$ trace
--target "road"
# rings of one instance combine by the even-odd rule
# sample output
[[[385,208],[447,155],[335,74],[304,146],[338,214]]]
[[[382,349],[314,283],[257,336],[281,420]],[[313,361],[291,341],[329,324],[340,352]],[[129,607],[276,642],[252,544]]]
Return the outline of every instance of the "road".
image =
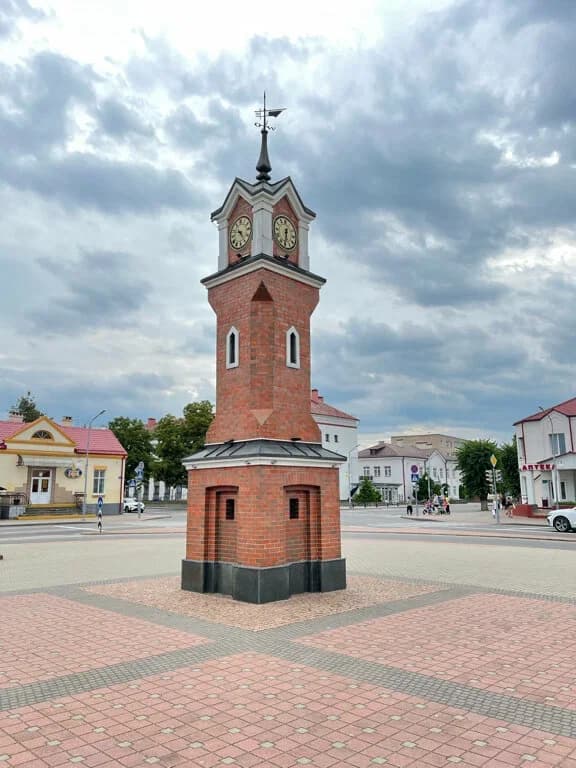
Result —
[[[390,539],[421,541],[440,538],[447,543],[465,543],[472,535],[475,543],[565,549],[576,548],[576,534],[559,535],[542,525],[515,523],[504,517],[498,526],[487,512],[481,512],[475,504],[457,509],[450,517],[403,517],[404,508],[390,508],[342,510],[343,538],[368,539],[377,536],[379,540]],[[103,520],[105,537],[119,539],[138,535],[165,538],[179,538],[184,535],[186,524],[186,512],[182,505],[151,506],[139,520],[137,514],[129,513],[119,516],[106,516]],[[86,540],[98,535],[95,518],[87,518],[86,521],[40,522],[16,522],[0,524],[0,543],[12,543]]]

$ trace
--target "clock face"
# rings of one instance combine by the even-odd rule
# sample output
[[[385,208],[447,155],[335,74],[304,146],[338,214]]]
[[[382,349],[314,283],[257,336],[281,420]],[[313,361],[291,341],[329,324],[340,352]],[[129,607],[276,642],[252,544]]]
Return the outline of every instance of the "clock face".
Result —
[[[291,250],[295,248],[297,241],[297,235],[295,227],[289,219],[285,216],[282,215],[275,218],[273,228],[274,238],[280,247],[287,250]]]
[[[229,236],[230,244],[234,249],[239,249],[244,247],[250,239],[252,230],[252,225],[250,219],[246,216],[241,216],[235,220],[231,227]]]

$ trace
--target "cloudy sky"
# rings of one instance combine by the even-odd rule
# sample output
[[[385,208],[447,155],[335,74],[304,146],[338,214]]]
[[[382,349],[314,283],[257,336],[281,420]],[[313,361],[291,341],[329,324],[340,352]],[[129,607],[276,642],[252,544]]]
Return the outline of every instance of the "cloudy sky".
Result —
[[[0,418],[30,388],[42,409],[56,418],[69,414],[80,424],[103,407],[109,416],[158,417],[196,399],[214,399],[214,319],[199,280],[217,269],[217,232],[208,220],[235,176],[254,180],[259,140],[253,113],[265,88],[271,105],[287,107],[269,141],[274,180],[291,174],[306,204],[318,212],[311,239],[311,270],[328,278],[313,323],[313,383],[330,403],[359,417],[364,440],[410,430],[439,430],[459,435],[510,438],[512,422],[537,409],[576,395],[575,291],[576,257],[576,1],[567,0],[357,0],[353,3],[294,0],[288,6],[255,0],[208,4],[177,0],[143,3],[139,0],[1,0],[0,5]]]

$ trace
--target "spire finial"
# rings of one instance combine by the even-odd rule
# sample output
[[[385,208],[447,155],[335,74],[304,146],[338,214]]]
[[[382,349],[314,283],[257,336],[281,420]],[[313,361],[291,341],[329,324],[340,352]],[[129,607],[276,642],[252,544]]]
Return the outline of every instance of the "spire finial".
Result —
[[[273,109],[266,109],[266,94],[264,91],[263,102],[263,108],[255,111],[257,119],[255,126],[261,128],[261,149],[256,168],[257,172],[257,181],[270,181],[271,164],[268,153],[267,140],[267,135],[269,130],[275,130],[275,128],[268,125],[268,117],[278,117],[285,108]]]

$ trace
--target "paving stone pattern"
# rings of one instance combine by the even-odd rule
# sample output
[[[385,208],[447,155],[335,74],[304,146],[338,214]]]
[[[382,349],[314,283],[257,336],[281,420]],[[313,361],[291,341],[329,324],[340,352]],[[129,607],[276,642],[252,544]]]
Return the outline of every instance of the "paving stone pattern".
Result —
[[[569,661],[574,655],[576,608],[570,603],[483,592],[473,588],[360,577],[353,579],[350,594],[301,596],[278,606],[243,606],[210,596],[175,595],[166,578],[136,580],[108,585],[60,587],[43,593],[0,596],[0,614],[3,618],[0,643],[0,765],[47,768],[79,764],[96,768],[143,766],[268,766],[272,768],[350,766],[484,766],[491,768],[522,766],[576,768],[576,693]]]
[[[308,638],[303,638],[301,642],[321,648],[468,685],[472,687],[576,710],[576,606],[501,595],[486,594],[469,596],[440,605],[356,624]],[[383,645],[379,639],[384,635],[390,641]]]

